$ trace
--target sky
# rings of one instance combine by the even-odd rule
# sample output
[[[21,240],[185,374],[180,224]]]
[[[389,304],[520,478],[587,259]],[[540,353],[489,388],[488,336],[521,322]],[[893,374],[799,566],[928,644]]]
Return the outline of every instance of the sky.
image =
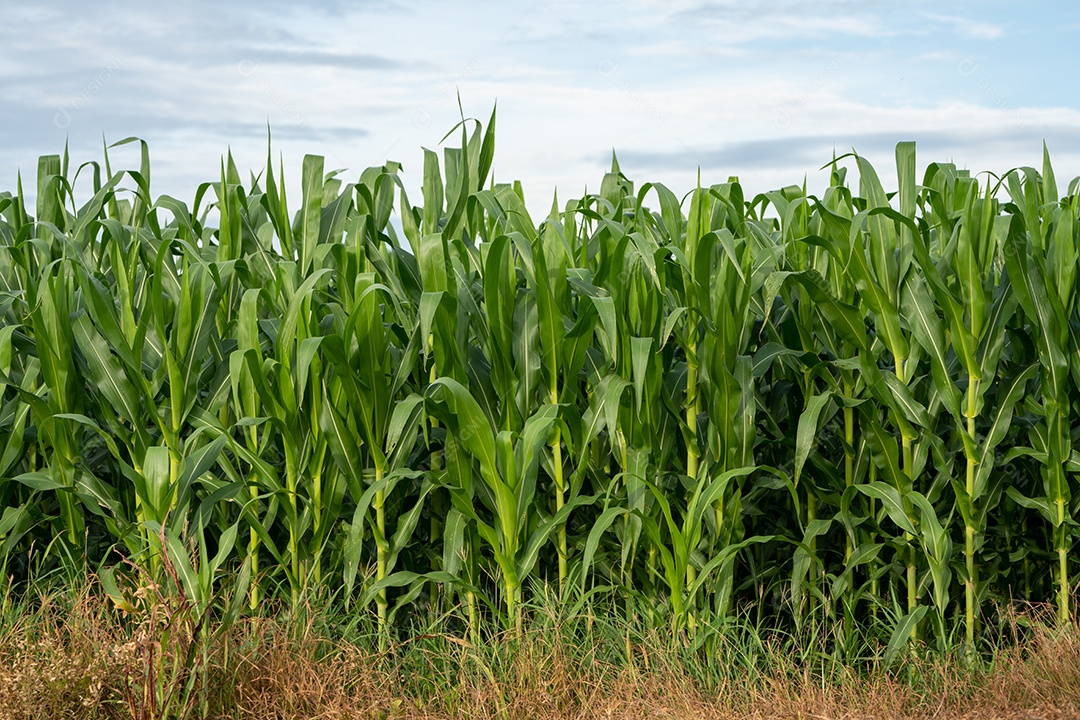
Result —
[[[102,160],[103,146],[133,135],[148,142],[152,161],[151,192],[191,201],[200,182],[217,180],[221,155],[230,150],[244,176],[265,167],[269,124],[274,158],[283,158],[287,183],[298,195],[302,155],[319,154],[347,180],[390,159],[402,163],[409,195],[419,204],[423,147],[435,149],[462,114],[486,122],[497,102],[495,181],[521,180],[532,214],[545,214],[556,190],[561,201],[598,188],[615,150],[623,173],[636,182],[662,182],[680,195],[695,186],[739,177],[748,196],[806,180],[812,191],[828,183],[823,166],[834,156],[855,150],[873,161],[886,186],[894,185],[893,149],[898,141],[916,140],[920,167],[939,160],[978,172],[1041,164],[1043,141],[1048,145],[1061,191],[1080,171],[1079,4],[1072,2],[950,2],[914,0],[720,1],[677,0],[462,2],[370,0],[299,3],[270,0],[140,2],[41,0],[6,9],[0,42],[0,190],[14,190],[17,172],[33,178],[38,155],[60,153],[68,142],[73,163]],[[137,143],[110,150],[113,167],[138,168]]]

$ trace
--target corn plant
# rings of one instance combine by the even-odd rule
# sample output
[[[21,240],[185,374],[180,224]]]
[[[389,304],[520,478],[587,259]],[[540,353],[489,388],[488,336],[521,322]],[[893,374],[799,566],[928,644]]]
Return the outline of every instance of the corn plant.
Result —
[[[1027,503],[1040,510],[1054,529],[1054,550],[1057,556],[1057,608],[1059,620],[1065,623],[1070,616],[1069,583],[1067,555],[1071,540],[1069,530],[1071,493],[1066,469],[1073,453],[1070,421],[1071,393],[1076,386],[1069,355],[1075,352],[1076,341],[1071,320],[1076,312],[1075,283],[1078,254],[1077,203],[1075,194],[1059,204],[1053,198],[1058,193],[1048,154],[1044,152],[1043,175],[1029,168],[1011,174],[1008,179],[1009,189],[1018,212],[1009,224],[1003,253],[1017,301],[1023,310],[1042,365],[1040,398],[1037,410],[1041,420],[1031,433],[1033,446],[1042,462],[1045,495]]]
[[[487,620],[518,628],[530,599],[556,593],[569,604],[586,603],[707,642],[708,627],[748,608],[763,626],[817,632],[842,616],[836,652],[858,657],[860,629],[881,637],[889,661],[923,628],[944,648],[957,636],[974,652],[999,603],[1014,595],[1055,602],[1062,622],[1070,617],[1070,557],[1076,514],[1073,404],[1080,384],[1077,351],[1078,182],[1061,198],[1050,162],[982,180],[948,164],[932,163],[918,183],[913,144],[897,145],[896,192],[889,192],[869,162],[856,154],[831,160],[829,185],[819,198],[796,185],[748,196],[739,180],[696,187],[683,198],[661,184],[632,182],[616,159],[593,191],[553,201],[543,221],[534,224],[522,185],[494,181],[494,115],[485,123],[462,119],[441,151],[425,150],[419,199],[410,200],[407,169],[390,160],[351,176],[305,156],[297,192],[286,192],[286,168],[268,152],[266,169],[245,181],[229,155],[190,203],[151,194],[149,148],[132,138],[106,148],[104,161],[73,170],[66,153],[40,159],[30,208],[21,177],[0,203],[0,566],[22,582],[36,566],[74,573],[115,565],[118,553],[156,576],[176,571],[186,595],[204,611],[225,586],[255,611],[269,598],[295,606],[316,592],[377,618],[384,642],[419,614],[459,616],[474,638]],[[116,156],[136,152],[136,169],[113,172]],[[845,162],[859,175],[849,187]]]

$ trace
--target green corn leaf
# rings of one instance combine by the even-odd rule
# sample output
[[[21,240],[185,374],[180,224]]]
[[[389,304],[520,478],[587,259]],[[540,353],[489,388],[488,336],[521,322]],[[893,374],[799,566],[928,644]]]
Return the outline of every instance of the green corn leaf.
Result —
[[[883,660],[886,666],[891,666],[900,652],[909,641],[914,630],[922,620],[928,610],[927,606],[920,606],[901,618],[892,632]]]

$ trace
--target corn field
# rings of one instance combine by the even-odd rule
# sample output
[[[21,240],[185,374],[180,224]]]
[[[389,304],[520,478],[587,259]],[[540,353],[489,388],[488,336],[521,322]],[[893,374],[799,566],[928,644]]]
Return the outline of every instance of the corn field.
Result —
[[[917,179],[914,143],[896,145],[896,193],[855,153],[831,161],[829,188],[817,198],[798,185],[750,196],[735,178],[679,197],[661,184],[634,185],[614,162],[594,194],[554,203],[540,223],[529,217],[520,185],[492,181],[495,114],[486,125],[469,120],[451,132],[457,146],[424,153],[421,205],[409,198],[397,162],[367,169],[351,182],[307,155],[298,193],[272,160],[245,184],[230,155],[190,204],[152,192],[148,147],[137,170],[113,171],[108,160],[71,166],[67,153],[39,159],[34,207],[27,207],[23,185],[0,195],[0,568],[12,588],[41,573],[96,574],[113,590],[128,561],[155,575],[173,567],[187,595],[204,610],[231,592],[230,612],[300,602],[318,588],[348,612],[371,613],[388,633],[425,614],[456,613],[467,630],[485,622],[513,628],[536,597],[596,603],[686,634],[740,615],[777,628],[827,620],[845,631],[884,623],[893,637],[976,645],[1010,602],[1047,602],[1067,621],[1074,579],[1080,386],[1080,198],[1076,179],[1061,196],[1046,151],[1040,167],[980,176],[937,162]]]

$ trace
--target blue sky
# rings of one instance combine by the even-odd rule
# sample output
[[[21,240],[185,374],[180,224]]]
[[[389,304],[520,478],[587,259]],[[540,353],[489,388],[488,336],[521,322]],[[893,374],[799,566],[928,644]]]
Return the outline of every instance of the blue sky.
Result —
[[[872,159],[888,185],[893,146],[900,140],[917,140],[920,164],[947,160],[977,172],[1040,164],[1042,140],[1047,141],[1060,185],[1080,174],[1080,98],[1075,77],[1080,58],[1080,5],[1064,2],[947,2],[854,0],[701,2],[688,0],[601,2],[317,2],[173,0],[161,3],[44,1],[8,9],[0,34],[0,188],[13,189],[17,170],[32,177],[38,155],[60,152],[67,139],[74,163],[101,159],[101,143],[135,135],[148,141],[153,162],[152,191],[190,200],[199,182],[216,179],[220,157],[230,147],[242,172],[264,167],[267,122],[294,188],[304,152],[326,155],[328,168],[347,168],[346,178],[389,159],[404,163],[406,184],[418,198],[424,147],[434,148],[458,119],[458,92],[467,116],[485,119],[498,101],[496,181],[522,180],[531,209],[543,213],[556,186],[563,199],[597,187],[614,149],[631,180],[664,182],[680,193],[694,186],[699,166],[706,185],[738,174],[749,194],[807,180],[812,188],[825,183],[824,162],[853,148]],[[116,149],[112,164],[137,168],[137,145]]]

